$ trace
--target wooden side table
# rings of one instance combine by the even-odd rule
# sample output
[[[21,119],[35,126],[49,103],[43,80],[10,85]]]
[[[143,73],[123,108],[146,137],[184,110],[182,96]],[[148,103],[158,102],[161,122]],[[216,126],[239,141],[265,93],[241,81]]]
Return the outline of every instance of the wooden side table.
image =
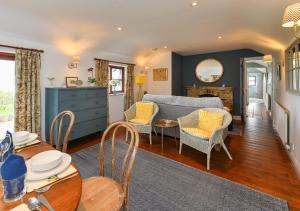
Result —
[[[174,128],[174,139],[176,144],[176,148],[177,148],[176,131],[176,127],[178,126],[178,122],[174,120],[160,119],[153,125],[156,127],[161,128],[161,150],[163,150],[164,133],[164,129],[167,128]]]

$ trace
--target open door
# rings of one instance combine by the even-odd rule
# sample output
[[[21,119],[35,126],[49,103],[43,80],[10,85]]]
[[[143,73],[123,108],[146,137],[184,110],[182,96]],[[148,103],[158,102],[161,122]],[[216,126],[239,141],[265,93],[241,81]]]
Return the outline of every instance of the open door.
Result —
[[[246,120],[247,116],[247,107],[249,103],[248,100],[248,76],[246,66],[245,58],[243,58],[240,60],[241,78],[241,98],[242,106],[241,113],[242,121],[244,122]]]

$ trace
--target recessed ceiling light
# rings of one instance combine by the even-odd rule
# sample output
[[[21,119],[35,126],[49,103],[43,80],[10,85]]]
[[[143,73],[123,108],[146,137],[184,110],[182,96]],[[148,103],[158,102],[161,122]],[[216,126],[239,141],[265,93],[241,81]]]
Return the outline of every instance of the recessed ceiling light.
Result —
[[[169,47],[165,46],[163,47],[166,49]]]
[[[196,7],[198,4],[198,2],[196,1],[192,2],[191,5],[192,7]]]
[[[222,39],[223,37],[222,36],[218,36],[218,39]]]
[[[118,31],[122,31],[124,29],[122,27],[118,27],[117,29]]]

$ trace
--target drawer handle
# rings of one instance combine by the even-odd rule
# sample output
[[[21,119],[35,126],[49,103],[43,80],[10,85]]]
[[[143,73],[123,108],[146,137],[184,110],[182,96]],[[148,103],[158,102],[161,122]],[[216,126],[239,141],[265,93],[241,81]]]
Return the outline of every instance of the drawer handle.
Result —
[[[96,112],[95,115],[98,115],[100,113]]]
[[[97,105],[100,103],[97,101],[94,103]]]
[[[73,108],[76,106],[75,104],[71,104],[70,107]]]
[[[74,97],[77,95],[75,94],[70,95],[73,97]]]

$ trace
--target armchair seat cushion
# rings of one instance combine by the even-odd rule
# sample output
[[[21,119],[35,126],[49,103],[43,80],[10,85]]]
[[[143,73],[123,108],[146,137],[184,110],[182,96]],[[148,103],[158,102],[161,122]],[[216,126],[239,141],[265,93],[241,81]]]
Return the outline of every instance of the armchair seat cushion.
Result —
[[[205,130],[197,128],[183,128],[184,131],[191,135],[199,137],[203,139],[207,140],[211,137],[212,133],[212,132]]]
[[[142,119],[135,118],[128,121],[133,123],[146,125],[150,122],[148,121],[150,120]]]

